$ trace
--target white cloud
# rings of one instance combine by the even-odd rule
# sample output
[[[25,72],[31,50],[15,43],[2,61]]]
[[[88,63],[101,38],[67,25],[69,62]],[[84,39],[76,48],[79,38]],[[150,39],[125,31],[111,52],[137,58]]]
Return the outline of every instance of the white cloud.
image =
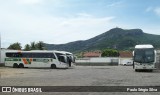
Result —
[[[153,10],[153,7],[149,7],[144,11],[149,12]]]
[[[154,11],[159,17],[160,15],[160,7],[158,7],[154,9]]]
[[[78,13],[77,15],[81,17],[94,17],[92,15],[85,13]]]
[[[22,43],[23,46],[28,43],[32,42],[33,41],[43,41],[47,43],[56,44],[65,43],[78,40],[83,40],[88,39],[106,31],[106,30],[110,28],[110,24],[109,23],[115,18],[113,17],[105,17],[101,18],[95,17],[89,14],[85,13],[80,13],[73,15],[75,16],[67,17],[57,17],[53,15],[49,14],[43,14],[43,12],[42,11],[41,15],[36,15],[23,12],[15,11],[11,12],[8,8],[0,11],[3,15],[0,15],[0,29],[2,37],[2,47],[8,47],[11,43],[18,42]]]
[[[1,0],[0,3],[0,14],[1,12],[0,19],[0,30],[2,38],[2,47],[8,47],[11,43],[18,42],[22,43],[23,46],[28,43],[32,42],[33,41],[43,41],[47,43],[56,44],[66,43],[69,42],[79,40],[85,40],[98,35],[112,28],[117,26],[121,28],[125,28],[127,29],[131,28],[135,28],[140,25],[134,25],[125,23],[124,20],[122,23],[120,20],[116,21],[114,20],[121,19],[117,14],[117,19],[113,16],[108,16],[98,17],[91,14],[87,12],[87,14],[84,10],[78,11],[73,12],[66,14],[68,10],[66,6],[71,6],[64,0],[10,0],[10,2],[4,2],[9,0]],[[152,7],[154,8],[149,8],[145,11],[153,11],[157,14],[160,14],[159,10],[160,9]],[[111,7],[116,6],[120,6],[122,5],[122,1],[120,2],[116,2],[109,5]],[[64,11],[66,11],[63,15]],[[144,28],[143,26],[142,29]],[[157,30],[158,32],[158,27]]]
[[[149,6],[151,7],[146,8],[145,12],[152,12],[157,15],[160,16],[160,7],[153,7]]]
[[[122,5],[123,1],[117,1],[119,2],[114,2],[106,6],[111,7],[117,7]]]
[[[29,5],[27,4],[32,5],[42,3],[43,0],[17,0],[17,3],[22,4],[26,4]]]

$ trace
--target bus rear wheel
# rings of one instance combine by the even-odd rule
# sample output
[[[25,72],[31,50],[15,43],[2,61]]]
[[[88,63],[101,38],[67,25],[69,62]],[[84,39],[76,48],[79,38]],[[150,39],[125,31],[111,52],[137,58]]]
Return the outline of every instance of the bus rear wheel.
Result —
[[[18,67],[20,68],[24,68],[24,66],[21,62]]]
[[[18,68],[18,64],[16,63],[14,63],[13,66],[13,68]]]
[[[139,70],[137,69],[135,69],[135,72],[139,72]]]
[[[52,64],[51,67],[51,69],[56,69],[56,65],[54,64]]]

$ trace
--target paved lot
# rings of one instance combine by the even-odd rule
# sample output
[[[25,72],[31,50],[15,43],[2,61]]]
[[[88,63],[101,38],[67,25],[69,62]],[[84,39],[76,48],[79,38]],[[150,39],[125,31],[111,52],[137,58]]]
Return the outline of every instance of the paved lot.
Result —
[[[156,70],[152,72],[135,72],[132,68],[132,66],[77,66],[69,69],[40,69],[30,68],[18,69],[12,68],[0,67],[0,85],[3,86],[160,86],[160,71]],[[77,93],[73,92],[75,93],[67,92],[69,93],[47,93],[49,95],[76,95],[98,95],[96,94],[106,95],[107,93],[97,93],[93,92],[89,93],[90,92]],[[128,94],[137,95],[137,93],[115,92],[108,93],[109,94],[116,95],[116,94],[121,95],[126,95]],[[25,95],[32,94],[34,95],[39,94],[37,93],[20,93],[20,95],[27,94]],[[139,94],[143,95],[150,95],[150,93],[140,93],[139,91]],[[154,93],[152,92],[153,95],[157,95],[160,93]],[[3,93],[1,94],[9,95],[9,93]],[[12,93],[12,95],[17,95],[17,93]],[[41,95],[46,94],[46,93],[38,93],[41,94]]]

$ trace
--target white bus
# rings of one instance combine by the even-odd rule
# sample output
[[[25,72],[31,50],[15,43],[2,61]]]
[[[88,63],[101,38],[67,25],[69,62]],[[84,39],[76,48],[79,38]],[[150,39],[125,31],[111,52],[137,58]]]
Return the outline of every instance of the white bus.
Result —
[[[18,68],[31,67],[45,68],[45,67],[54,69],[55,68],[67,68],[69,67],[68,60],[67,56],[63,53],[58,51],[45,51],[36,50],[32,51],[6,51],[5,66],[9,66],[14,68]]]
[[[71,52],[61,51],[62,53],[66,54],[67,57],[69,62],[67,63],[69,63],[69,67],[71,67],[72,64],[75,64],[75,57]]]
[[[136,44],[135,49],[133,52],[133,69],[135,69],[135,71],[144,70],[142,69],[146,70],[153,71],[153,69],[156,69],[156,51],[152,45],[137,45]]]

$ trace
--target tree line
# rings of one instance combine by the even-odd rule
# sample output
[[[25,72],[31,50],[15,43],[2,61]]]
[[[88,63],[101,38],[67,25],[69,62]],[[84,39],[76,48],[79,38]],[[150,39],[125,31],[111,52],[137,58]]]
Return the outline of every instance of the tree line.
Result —
[[[104,57],[118,57],[119,55],[119,51],[114,49],[104,49],[103,51],[102,49],[102,53],[101,56]]]
[[[24,48],[25,49],[22,49],[21,43],[17,42],[10,45],[7,49],[17,50],[26,50],[24,51],[35,50],[45,50],[46,49],[44,45],[43,41],[38,41],[40,42],[31,42],[30,44],[26,44]]]
[[[46,50],[45,46],[43,42],[44,41],[41,41],[37,42],[31,42],[30,44],[26,44],[23,50],[21,45],[22,44],[18,42],[11,44],[8,48],[8,49],[17,50],[22,50],[26,51],[35,50]],[[118,50],[112,49],[105,49],[100,52],[102,52],[101,56],[104,57],[115,57],[119,56],[119,54]]]

